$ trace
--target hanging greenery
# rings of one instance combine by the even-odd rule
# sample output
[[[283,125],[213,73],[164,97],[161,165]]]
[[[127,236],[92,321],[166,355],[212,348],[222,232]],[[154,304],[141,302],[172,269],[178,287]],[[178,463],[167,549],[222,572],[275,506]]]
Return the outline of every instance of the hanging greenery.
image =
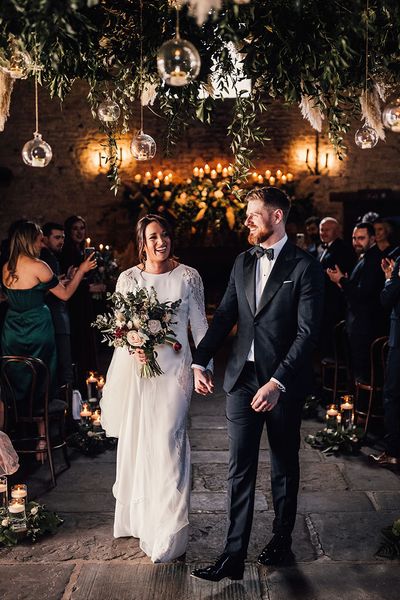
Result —
[[[217,83],[225,89],[230,81],[234,88],[243,77],[252,79],[252,91],[248,98],[238,92],[228,131],[236,164],[241,174],[249,167],[255,151],[267,138],[267,132],[258,125],[258,115],[267,108],[271,99],[302,106],[303,113],[315,119],[316,126],[325,128],[340,157],[346,152],[343,139],[353,117],[361,117],[360,97],[364,87],[366,6],[365,0],[354,0],[350,4],[339,0],[328,2],[324,0],[234,0],[181,3],[180,34],[196,47],[202,59],[198,79],[182,87],[172,87],[159,80],[155,56],[162,43],[174,36],[175,14],[167,0],[149,0],[144,3],[143,22],[143,80],[152,85],[154,105],[150,108],[164,118],[166,135],[162,135],[169,152],[184,129],[195,119],[212,125],[215,106],[222,101],[212,92]],[[118,102],[122,113],[118,125],[109,134],[110,160],[110,179],[118,186],[118,169],[115,159],[115,133],[138,127],[132,118],[133,107],[138,104],[140,89],[139,57],[140,41],[140,0],[3,0],[0,5],[0,67],[10,61],[10,33],[33,56],[35,48],[42,67],[42,82],[54,96],[64,99],[76,78],[87,81],[90,89],[88,98],[94,113],[106,95]],[[400,83],[400,5],[398,0],[370,0],[368,16],[369,40],[369,87],[377,86],[388,95]],[[243,69],[238,69],[228,48],[230,41],[238,51]],[[216,7],[203,24],[199,25],[208,13],[207,7]]]

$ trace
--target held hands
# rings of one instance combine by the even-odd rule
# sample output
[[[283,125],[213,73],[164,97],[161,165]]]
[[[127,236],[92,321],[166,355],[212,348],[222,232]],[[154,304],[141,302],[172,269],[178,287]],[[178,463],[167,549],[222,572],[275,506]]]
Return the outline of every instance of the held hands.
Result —
[[[347,277],[347,274],[344,274],[336,264],[334,268],[328,268],[326,272],[331,281],[336,284],[340,286],[340,281],[343,277]]]
[[[194,383],[195,391],[199,394],[203,395],[207,395],[208,393],[212,393],[214,389],[214,385],[211,372],[207,370],[203,371],[200,369],[194,368]]]
[[[265,412],[273,410],[277,403],[279,399],[281,393],[276,383],[272,381],[269,381],[257,391],[251,403],[251,406],[255,412]]]

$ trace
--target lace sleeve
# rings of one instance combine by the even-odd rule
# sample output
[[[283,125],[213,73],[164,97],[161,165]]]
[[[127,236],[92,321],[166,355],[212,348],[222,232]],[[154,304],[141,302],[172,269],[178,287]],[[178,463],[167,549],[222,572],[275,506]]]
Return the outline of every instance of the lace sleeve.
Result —
[[[204,336],[208,328],[208,324],[205,311],[204,288],[202,280],[199,274],[195,269],[187,267],[185,271],[184,276],[188,284],[189,290],[189,321],[193,338],[196,348]],[[213,369],[213,363],[211,360],[207,368],[211,370]]]
[[[134,270],[135,269],[131,268],[122,272],[119,276],[116,285],[116,292],[120,292],[121,294],[126,295],[130,291],[132,291],[134,285],[135,279]]]

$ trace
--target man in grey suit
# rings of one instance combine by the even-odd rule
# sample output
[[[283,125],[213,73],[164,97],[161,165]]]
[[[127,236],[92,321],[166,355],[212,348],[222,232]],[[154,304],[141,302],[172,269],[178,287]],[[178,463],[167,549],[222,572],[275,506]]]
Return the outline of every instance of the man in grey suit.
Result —
[[[295,523],[299,480],[299,458],[301,413],[303,400],[310,389],[312,378],[312,352],[317,341],[323,306],[323,270],[317,260],[287,240],[285,224],[290,208],[289,197],[278,188],[268,187],[252,191],[246,196],[247,208],[245,225],[249,230],[249,241],[254,247],[237,256],[226,292],[207,333],[194,353],[193,364],[196,392],[203,394],[211,393],[213,385],[206,366],[236,323],[237,329],[225,374],[224,387],[227,394],[226,410],[230,445],[228,485],[229,489],[228,528],[224,551],[214,565],[192,571],[192,576],[211,581],[242,578],[252,524],[260,438],[265,423],[271,451],[271,475],[274,512],[273,537],[258,557],[259,563],[265,565],[287,564],[293,557],[291,550],[291,534]]]

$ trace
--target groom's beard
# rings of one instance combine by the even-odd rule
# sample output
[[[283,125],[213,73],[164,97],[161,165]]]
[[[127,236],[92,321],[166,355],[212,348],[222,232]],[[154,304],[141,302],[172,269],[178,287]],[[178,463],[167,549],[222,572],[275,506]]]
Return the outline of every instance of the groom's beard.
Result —
[[[266,241],[270,238],[273,233],[273,229],[263,229],[253,233],[249,232],[248,238],[248,242],[252,245],[258,245]]]

